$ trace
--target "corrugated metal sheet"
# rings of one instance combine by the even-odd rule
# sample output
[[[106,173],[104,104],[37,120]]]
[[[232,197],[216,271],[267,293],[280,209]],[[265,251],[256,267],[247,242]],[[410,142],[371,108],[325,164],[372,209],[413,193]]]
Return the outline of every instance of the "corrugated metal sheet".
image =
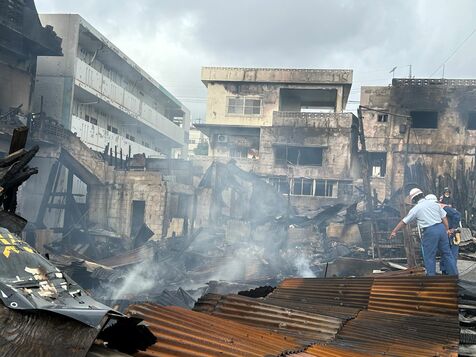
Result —
[[[287,279],[282,282],[269,296],[274,299],[288,300],[310,304],[324,304],[363,308],[367,307],[369,299],[373,278],[369,277],[361,278],[309,278]]]
[[[261,302],[256,299],[234,295],[230,295],[226,296],[213,294],[208,294],[198,300],[194,308],[195,311],[203,312],[252,326],[264,328],[289,336],[297,338],[299,342],[305,345],[319,341],[330,341],[335,335],[343,324],[342,320],[332,317],[325,316],[313,313],[289,309]]]
[[[335,341],[326,346],[321,346],[321,352],[315,354],[319,356],[325,356],[322,352],[328,349],[332,352],[331,356],[339,356],[344,357],[353,356],[350,351],[364,353],[371,356],[382,355],[405,357],[449,356],[454,357],[458,356],[459,332],[458,318],[427,316],[414,316],[390,314],[363,310],[359,314],[357,318],[349,321],[337,336]]]
[[[282,335],[269,331],[252,327],[206,314],[192,311],[177,307],[163,307],[151,304],[131,305],[127,312],[143,317],[151,330],[158,339],[157,343],[145,352],[138,353],[136,356],[247,356],[276,356],[285,353],[299,352],[303,349],[294,338]]]
[[[360,310],[359,308],[354,308],[342,306],[338,306],[327,304],[323,304],[300,302],[296,302],[290,298],[290,300],[279,298],[275,298],[272,296],[268,296],[263,300],[267,303],[277,306],[285,307],[286,308],[315,313],[326,316],[335,317],[340,319],[347,320],[355,317]]]
[[[458,316],[458,289],[456,277],[445,276],[423,277],[417,276],[380,277],[375,278],[371,291],[368,308],[369,310],[403,314],[420,315],[441,315]]]

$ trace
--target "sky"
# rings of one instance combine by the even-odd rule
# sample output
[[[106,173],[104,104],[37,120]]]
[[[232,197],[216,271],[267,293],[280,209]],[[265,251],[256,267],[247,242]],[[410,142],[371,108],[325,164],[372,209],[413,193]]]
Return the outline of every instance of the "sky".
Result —
[[[391,70],[396,66],[395,77],[408,77],[411,64],[411,74],[417,78],[441,78],[444,74],[444,78],[476,78],[476,24],[474,20],[476,1],[472,0],[291,0],[127,0],[34,0],[39,13],[78,13],[172,93],[190,109],[193,120],[205,118],[206,88],[200,81],[200,70],[202,66],[350,69],[354,71],[354,81],[347,110],[354,111],[358,105],[361,85],[390,85],[392,77]]]

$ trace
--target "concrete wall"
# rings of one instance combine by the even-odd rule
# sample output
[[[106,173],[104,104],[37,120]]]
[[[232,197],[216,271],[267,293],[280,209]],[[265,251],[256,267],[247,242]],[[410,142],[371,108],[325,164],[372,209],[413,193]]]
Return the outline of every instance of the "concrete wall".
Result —
[[[468,130],[467,125],[470,112],[476,111],[476,80],[436,80],[415,79],[411,80],[394,80],[392,87],[362,87],[361,98],[361,105],[390,112],[397,115],[390,115],[386,123],[377,123],[378,113],[374,111],[364,111],[364,127],[368,151],[387,152],[387,173],[385,178],[374,179],[373,186],[378,189],[380,199],[389,196],[403,185],[404,179],[404,160],[407,147],[407,132],[402,126],[409,127],[410,121],[406,116],[410,116],[412,111],[438,111],[438,127],[434,129],[410,128],[410,133],[408,141],[408,165],[412,165],[418,162],[432,168],[437,176],[454,175],[461,162],[465,163],[467,167],[471,167],[474,160],[476,141],[476,130]]]
[[[132,203],[133,200],[145,201],[145,214],[144,221],[155,234],[151,239],[161,239],[163,232],[163,223],[165,212],[167,187],[160,174],[156,172],[132,171],[123,172],[115,171],[114,176],[111,182],[104,186],[90,186],[88,190],[88,197],[89,219],[92,225],[96,224],[101,227],[105,225],[120,234],[126,237],[130,237],[131,229]]]
[[[262,174],[285,175],[289,174],[289,168],[281,165],[276,165],[273,150],[273,145],[291,145],[317,147],[323,147],[323,161],[322,166],[295,166],[291,168],[295,177],[351,179],[358,174],[353,168],[355,167],[357,138],[357,118],[351,114],[290,113],[276,112],[272,127],[261,128],[260,146],[260,168],[264,168]]]
[[[280,91],[283,88],[300,89],[316,89],[333,90],[337,92],[336,105],[336,112],[341,112],[345,107],[345,103],[343,99],[343,87],[339,85],[300,85],[281,83],[252,83],[230,82],[214,82],[208,84],[207,105],[206,124],[236,125],[253,126],[259,127],[262,126],[271,126],[273,122],[273,112],[283,110],[280,106]],[[261,115],[244,115],[228,114],[227,109],[228,97],[243,96],[249,98],[262,99]],[[292,103],[287,103],[287,108],[298,108],[292,105]],[[295,110],[300,112],[300,108]]]
[[[0,113],[4,113],[17,106],[22,105],[21,111],[28,114],[30,107],[30,97],[32,90],[32,75],[28,72],[0,63]]]

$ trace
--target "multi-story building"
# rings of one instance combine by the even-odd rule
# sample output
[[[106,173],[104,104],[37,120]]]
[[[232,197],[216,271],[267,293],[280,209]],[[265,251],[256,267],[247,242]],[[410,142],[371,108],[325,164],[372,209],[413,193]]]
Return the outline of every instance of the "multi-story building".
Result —
[[[21,112],[30,113],[31,95],[35,82],[35,72],[37,61],[37,56],[61,56],[61,40],[49,26],[42,27],[33,1],[10,1],[0,0],[0,114],[8,112],[11,108],[21,106]]]
[[[38,61],[37,80],[35,94],[35,107],[38,111],[41,105],[44,112],[60,121],[67,128],[74,132],[90,147],[97,151],[103,151],[107,145],[118,152],[122,149],[123,156],[144,153],[148,156],[186,157],[189,122],[189,111],[171,94],[79,15],[71,14],[48,14],[40,16],[43,23],[54,27],[59,36],[63,38],[63,58],[43,57]]]
[[[394,79],[391,86],[379,87],[361,87],[361,101],[366,142],[369,153],[372,173],[372,184],[380,200],[390,197],[401,188],[408,191],[410,185],[417,185],[432,193],[440,194],[444,186],[449,186],[458,199],[460,209],[471,207],[476,192],[473,181],[476,140],[476,79]]]
[[[275,185],[279,192],[289,195],[294,206],[300,211],[309,211],[326,204],[339,202],[351,197],[353,179],[356,170],[358,126],[358,119],[352,114],[343,112],[347,102],[352,82],[352,70],[238,68],[206,67],[202,69],[202,80],[208,89],[206,123],[194,125],[210,138],[209,156],[224,160],[233,159],[243,168],[254,172]]]
[[[192,125],[189,131],[188,152],[190,156],[197,155],[205,155],[208,151],[208,139],[206,135],[205,135],[193,125]]]

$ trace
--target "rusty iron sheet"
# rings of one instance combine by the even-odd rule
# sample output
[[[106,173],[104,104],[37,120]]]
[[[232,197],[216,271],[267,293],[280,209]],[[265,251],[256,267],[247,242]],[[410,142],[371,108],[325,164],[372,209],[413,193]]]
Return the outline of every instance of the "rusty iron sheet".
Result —
[[[285,335],[294,337],[301,343],[306,345],[318,341],[329,341],[333,339],[344,322],[340,319],[322,315],[285,308],[265,303],[256,299],[235,295],[226,295],[208,294],[198,300],[194,308],[195,311],[207,313],[230,320],[236,321],[244,324],[268,329]]]
[[[347,322],[334,341],[328,345],[332,348],[342,349],[342,353],[336,356],[349,356],[351,351],[365,353],[370,356],[379,355],[386,355],[400,357],[438,356],[456,357],[458,353],[459,337],[459,323],[457,318],[430,316],[418,316],[400,315],[362,310],[356,318]]]
[[[361,308],[367,307],[371,288],[374,279],[370,277],[362,277],[360,278],[296,278],[284,280],[269,296],[275,299],[281,299],[310,304],[325,304]]]
[[[140,352],[135,356],[251,356],[275,356],[285,354],[301,352],[304,348],[293,338],[259,328],[249,326],[206,314],[188,310],[178,307],[164,307],[152,304],[143,304],[139,305],[131,305],[128,309],[128,313],[143,318],[157,339],[156,344],[152,346],[145,352]]]
[[[336,305],[311,303],[301,302],[296,302],[291,299],[287,300],[287,299],[274,298],[273,296],[269,296],[264,299],[264,302],[274,305],[306,312],[315,313],[326,316],[335,317],[343,320],[347,320],[355,317],[360,310],[359,308],[354,308]]]
[[[423,276],[399,276],[397,277],[376,277],[372,286],[368,309],[374,311],[393,313],[417,315],[439,315],[458,316],[458,289],[456,277],[446,276],[435,276],[431,277]]]

